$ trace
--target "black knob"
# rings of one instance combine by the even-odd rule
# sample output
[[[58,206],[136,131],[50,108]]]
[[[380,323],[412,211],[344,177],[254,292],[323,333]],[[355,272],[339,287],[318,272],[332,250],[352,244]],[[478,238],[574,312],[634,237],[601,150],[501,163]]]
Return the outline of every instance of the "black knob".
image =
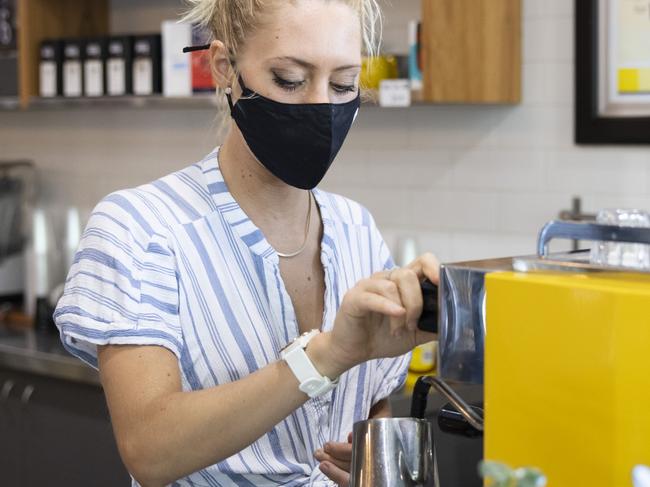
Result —
[[[438,332],[438,319],[439,314],[438,297],[438,286],[430,281],[426,280],[422,282],[421,286],[423,297],[423,311],[418,322],[418,328],[423,331],[434,333]]]

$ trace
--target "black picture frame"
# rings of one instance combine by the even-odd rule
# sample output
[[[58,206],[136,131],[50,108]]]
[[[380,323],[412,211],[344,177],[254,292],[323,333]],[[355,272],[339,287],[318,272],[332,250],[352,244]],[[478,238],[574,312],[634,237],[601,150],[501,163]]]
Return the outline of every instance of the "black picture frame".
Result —
[[[580,144],[650,144],[650,117],[607,117],[600,115],[598,106],[599,98],[599,65],[600,61],[599,44],[599,0],[575,0],[575,143]]]

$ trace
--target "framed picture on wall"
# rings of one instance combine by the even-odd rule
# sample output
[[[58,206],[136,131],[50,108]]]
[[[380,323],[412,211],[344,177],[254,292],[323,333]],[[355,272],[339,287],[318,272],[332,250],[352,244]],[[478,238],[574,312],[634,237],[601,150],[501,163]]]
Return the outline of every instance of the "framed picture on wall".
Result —
[[[577,144],[650,144],[650,0],[575,0],[576,10],[576,78],[575,82],[576,116],[575,139]]]

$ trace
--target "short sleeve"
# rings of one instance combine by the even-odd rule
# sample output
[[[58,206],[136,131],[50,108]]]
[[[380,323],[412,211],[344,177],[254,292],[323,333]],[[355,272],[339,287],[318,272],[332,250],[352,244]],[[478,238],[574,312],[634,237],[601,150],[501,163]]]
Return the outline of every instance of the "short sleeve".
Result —
[[[178,313],[178,284],[174,254],[171,250],[165,233],[157,230],[142,201],[130,192],[117,192],[103,199],[93,211],[83,235],[76,255],[66,281],[64,293],[57,306],[54,316],[63,344],[69,352],[97,369],[97,346],[110,344],[129,345],[155,345],[167,348],[180,358],[181,344],[181,332]]]

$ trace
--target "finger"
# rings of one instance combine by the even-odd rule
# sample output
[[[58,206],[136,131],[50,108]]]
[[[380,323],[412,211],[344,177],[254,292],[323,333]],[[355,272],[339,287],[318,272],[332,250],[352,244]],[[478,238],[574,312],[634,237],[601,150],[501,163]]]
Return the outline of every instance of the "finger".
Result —
[[[367,292],[374,293],[382,296],[397,304],[403,309],[403,306],[397,284],[395,282],[385,279],[369,279],[362,281],[361,288]],[[404,317],[404,312],[399,313],[388,313],[389,318],[390,332],[392,336],[401,336],[406,329],[406,323]]]
[[[381,279],[371,279],[366,284],[366,290],[372,292],[382,295],[404,308],[401,298],[397,283],[385,277]],[[405,313],[397,315],[391,315],[389,320],[391,336],[401,336],[406,328]],[[391,275],[394,271],[390,271]]]
[[[351,461],[345,461],[334,457],[326,453],[321,450],[317,450],[314,456],[319,462],[331,463],[340,469],[346,472],[349,472],[351,467]]]
[[[349,485],[350,476],[349,473],[341,469],[332,463],[330,462],[325,462],[320,464],[320,470],[330,479],[339,485],[339,487],[348,487]]]
[[[363,291],[375,293],[383,296],[391,300],[397,304],[402,305],[399,291],[396,283],[387,279],[369,279],[362,281],[361,286]]]
[[[423,301],[419,278],[415,271],[409,268],[401,268],[394,271],[391,277],[392,281],[396,283],[399,292],[402,305],[406,310],[404,318],[407,328],[412,331],[416,329],[418,321],[422,313]]]
[[[403,316],[406,311],[403,306],[388,298],[379,294],[367,291],[362,291],[358,299],[355,300],[355,306],[360,314],[365,314],[369,312],[380,313],[387,316]]]
[[[324,451],[328,454],[337,459],[344,462],[350,462],[352,454],[352,445],[349,443],[329,442],[324,445]]]
[[[376,272],[371,276],[372,281],[373,280],[383,280],[388,279],[392,271],[393,270],[384,270]]]
[[[348,436],[348,443],[352,444],[353,433],[351,431]]]
[[[431,253],[425,253],[407,266],[416,272],[420,280],[427,278],[435,284],[439,284],[439,272],[440,264],[437,258]]]

